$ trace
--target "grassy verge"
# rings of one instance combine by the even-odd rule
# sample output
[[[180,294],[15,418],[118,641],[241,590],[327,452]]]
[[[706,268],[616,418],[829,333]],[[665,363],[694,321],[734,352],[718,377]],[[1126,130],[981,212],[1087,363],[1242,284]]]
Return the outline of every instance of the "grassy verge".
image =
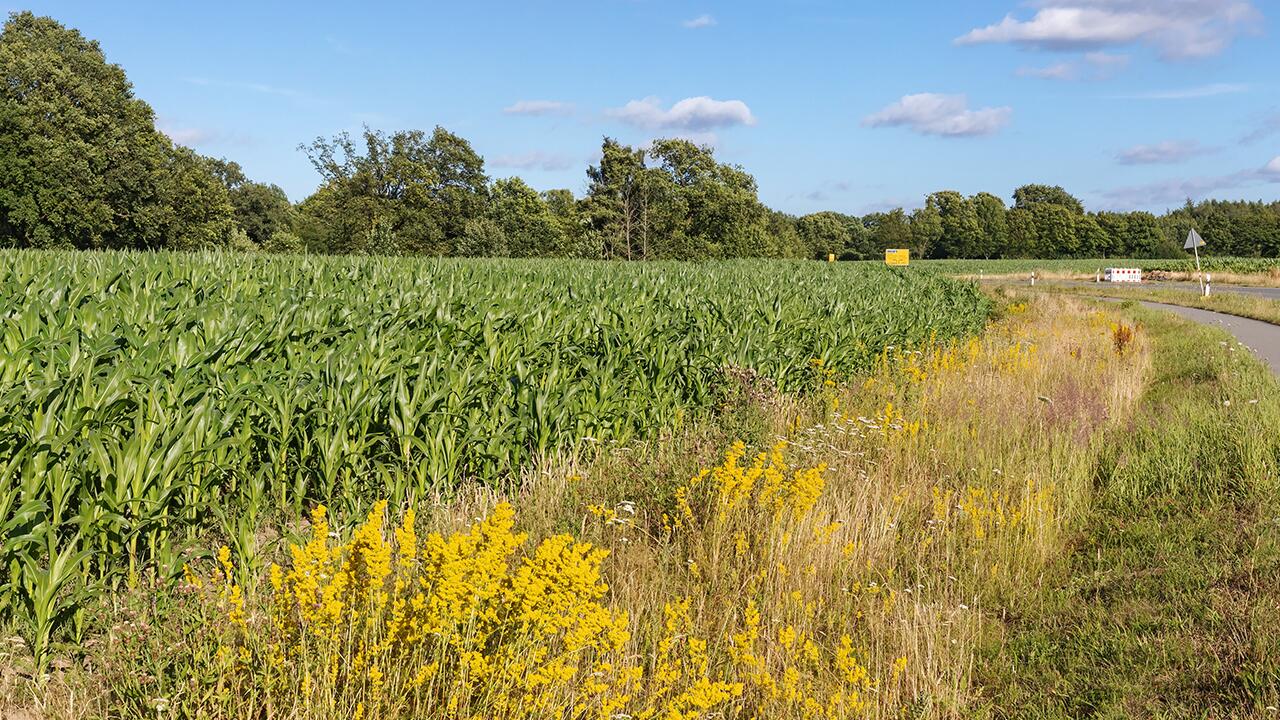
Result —
[[[995,717],[1275,717],[1280,700],[1280,526],[1277,468],[1280,463],[1280,384],[1253,356],[1220,342],[1224,334],[1162,314],[1133,308],[1155,349],[1154,376],[1133,423],[1116,433],[1097,463],[1095,508],[1041,602],[1025,605],[1010,615],[1007,634],[989,645],[980,674],[988,696],[988,713]]]
[[[1106,297],[1149,301],[1204,309],[1263,321],[1280,325],[1280,301],[1239,293],[1221,293],[1205,297],[1193,291],[1140,287],[1120,289],[1116,288],[1044,285],[1037,288],[1053,292],[1091,297]]]
[[[1280,269],[1262,273],[1235,273],[1216,271],[1210,273],[1214,282],[1223,284],[1256,287],[1280,287]],[[1036,270],[1037,281],[1065,281],[1094,282],[1102,266],[1097,270]],[[1030,270],[1020,272],[968,273],[947,273],[959,279],[978,281],[1023,283],[1029,280]],[[1148,280],[1179,282],[1198,282],[1199,278],[1195,272],[1173,271],[1156,271],[1144,273],[1144,277]],[[1121,267],[1134,267],[1122,264]]]
[[[281,568],[261,576],[246,571],[237,556],[193,565],[177,587],[139,577],[87,614],[84,644],[63,650],[47,677],[23,678],[22,647],[8,647],[7,713],[69,718],[171,715],[214,718],[529,717],[950,717],[978,707],[974,674],[982,637],[1014,606],[1037,598],[1090,504],[1093,475],[1110,429],[1128,421],[1149,371],[1149,343],[1112,308],[1088,309],[1070,298],[1040,297],[1007,305],[1005,317],[972,341],[887,351],[870,374],[841,379],[813,363],[814,392],[804,400],[779,394],[759,378],[743,374],[733,422],[582,457],[546,460],[513,492],[482,491],[402,508],[378,508],[366,518],[316,515],[306,525],[260,528],[259,545]]]

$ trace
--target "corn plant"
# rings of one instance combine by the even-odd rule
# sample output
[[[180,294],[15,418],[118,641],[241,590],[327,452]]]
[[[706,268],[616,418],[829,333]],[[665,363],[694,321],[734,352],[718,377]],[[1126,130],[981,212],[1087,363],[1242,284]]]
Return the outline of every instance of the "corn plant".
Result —
[[[318,502],[349,515],[365,510],[372,499],[447,493],[462,483],[500,484],[541,456],[593,441],[626,443],[715,407],[723,395],[727,369],[750,368],[791,393],[812,385],[811,359],[839,373],[865,369],[888,345],[907,346],[972,333],[984,324],[990,307],[974,287],[925,271],[811,263],[759,262],[622,264],[569,261],[444,260],[4,251],[0,278],[0,526],[5,532],[0,612],[24,616],[40,661],[87,589],[135,582],[144,567],[173,577],[206,533],[222,534],[250,564],[260,552],[253,531],[271,516],[298,517]]]

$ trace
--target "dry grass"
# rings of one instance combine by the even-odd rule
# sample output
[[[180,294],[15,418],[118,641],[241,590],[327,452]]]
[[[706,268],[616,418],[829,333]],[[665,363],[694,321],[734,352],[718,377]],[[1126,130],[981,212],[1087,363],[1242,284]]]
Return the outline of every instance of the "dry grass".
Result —
[[[1274,268],[1264,273],[1250,273],[1214,272],[1208,273],[1214,283],[1258,287],[1280,287],[1280,268]],[[1030,272],[1013,273],[959,274],[952,276],[962,280],[1016,283],[1029,283]],[[1097,272],[1060,271],[1051,271],[1037,270],[1036,274],[1037,282],[1046,281],[1076,281],[1093,282],[1097,277]],[[1156,270],[1144,272],[1144,278],[1149,281],[1186,282],[1199,282],[1196,272]],[[1105,266],[1100,266],[1098,272]]]
[[[617,661],[636,671],[622,711],[636,717],[899,717],[906,710],[928,717],[957,717],[976,702],[971,676],[984,629],[1010,600],[1038,593],[1047,563],[1062,554],[1068,532],[1089,504],[1091,474],[1105,428],[1128,417],[1147,376],[1151,358],[1141,329],[1124,328],[1111,313],[1054,295],[1008,305],[1007,315],[979,338],[945,347],[887,350],[874,373],[840,380],[814,365],[815,393],[807,400],[773,396],[753,401],[743,428],[758,446],[726,459],[726,427],[694,428],[644,446],[601,449],[594,457],[548,459],[511,497],[480,492],[418,505],[419,532],[458,533],[509,501],[529,546],[563,533],[609,552],[600,569],[609,589],[600,601],[614,612],[625,612],[628,637]],[[165,613],[152,602],[142,621],[171,626],[176,612],[211,613],[184,644],[167,646],[156,629],[138,642],[184,658],[145,682],[122,682],[124,646],[111,637],[91,657],[74,690],[38,696],[49,716],[86,717],[130,702],[138,715],[162,696],[170,708],[202,706],[208,717],[243,717],[265,678],[274,677],[272,717],[317,718],[343,713],[382,717],[560,717],[561,709],[500,711],[493,698],[459,684],[462,712],[395,698],[372,701],[367,678],[312,698],[301,692],[297,674],[217,669],[222,656],[209,647],[258,648],[270,645],[273,595],[265,581],[245,590],[247,623],[230,622],[226,600],[188,600]],[[203,696],[162,678],[165,672],[216,676],[213,687],[226,689],[226,673],[237,676],[236,694]],[[314,649],[310,645],[289,663],[303,668]],[[37,695],[15,693],[20,706],[31,708]],[[699,687],[722,690],[690,699]]]

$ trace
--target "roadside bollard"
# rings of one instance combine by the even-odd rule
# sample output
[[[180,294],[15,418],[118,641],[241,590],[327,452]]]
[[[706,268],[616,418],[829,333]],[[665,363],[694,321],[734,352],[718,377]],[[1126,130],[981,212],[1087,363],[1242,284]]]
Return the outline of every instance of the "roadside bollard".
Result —
[[[1095,276],[1095,283],[1101,283],[1101,269],[1098,269]]]
[[[1030,277],[1030,282],[1031,286],[1034,286],[1036,281],[1036,274],[1033,270]]]
[[[1205,297],[1210,296],[1211,278],[1211,274],[1206,274],[1205,279],[1205,289],[1204,293]]]

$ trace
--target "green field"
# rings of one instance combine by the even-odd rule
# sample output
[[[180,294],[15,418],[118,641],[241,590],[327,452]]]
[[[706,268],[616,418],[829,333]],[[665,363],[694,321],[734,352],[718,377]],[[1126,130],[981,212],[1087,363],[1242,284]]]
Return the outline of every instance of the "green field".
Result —
[[[4,354],[0,359],[0,523],[9,538],[0,561],[23,569],[6,592],[30,607],[25,573],[41,573],[33,557],[63,558],[83,586],[154,562],[167,575],[179,572],[186,543],[210,525],[240,539],[267,513],[299,514],[313,503],[356,509],[378,499],[449,493],[461,483],[501,484],[540,457],[584,442],[625,443],[712,409],[726,391],[726,370],[745,368],[786,391],[801,391],[815,384],[814,358],[839,374],[866,369],[886,345],[908,346],[973,333],[983,327],[991,304],[971,286],[931,274],[902,274],[883,268],[812,263],[636,264],[566,262],[7,252],[0,285]]]
[[[1108,267],[1136,267],[1146,271],[1195,272],[1195,259],[1087,259],[1013,259],[913,260],[912,264],[947,274],[976,276],[980,274],[992,275],[1029,273],[1033,271],[1057,273],[1070,273],[1091,274]],[[1201,269],[1207,272],[1227,272],[1244,274],[1268,273],[1280,268],[1280,258],[1259,258],[1213,257],[1201,257]]]

